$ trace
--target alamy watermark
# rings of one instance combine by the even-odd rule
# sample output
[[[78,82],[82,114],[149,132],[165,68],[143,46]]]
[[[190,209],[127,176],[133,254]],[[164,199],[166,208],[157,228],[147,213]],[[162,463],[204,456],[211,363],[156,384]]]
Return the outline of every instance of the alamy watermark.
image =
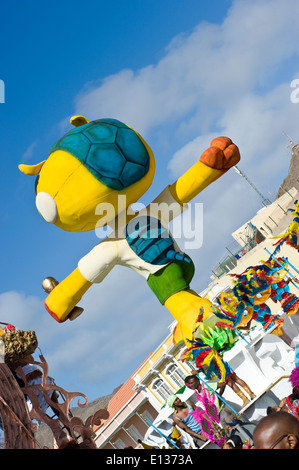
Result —
[[[0,103],[5,103],[5,86],[4,81],[0,79]]]
[[[299,79],[293,79],[290,85],[291,88],[295,88],[294,89],[291,93],[290,98],[291,102],[295,104],[299,102]]]
[[[98,238],[124,238],[126,234],[130,234],[130,238],[167,238],[170,236],[182,243],[184,249],[199,249],[203,243],[203,203],[196,203],[189,206],[185,204],[182,205],[176,202],[169,203],[163,202],[157,203],[153,202],[146,206],[139,202],[126,208],[126,195],[118,195],[118,206],[116,211],[114,205],[109,203],[101,203],[96,207],[95,214],[99,217],[99,221],[96,226],[96,234]],[[143,224],[142,217],[148,217],[150,221],[146,228]],[[168,229],[171,222],[171,230]]]

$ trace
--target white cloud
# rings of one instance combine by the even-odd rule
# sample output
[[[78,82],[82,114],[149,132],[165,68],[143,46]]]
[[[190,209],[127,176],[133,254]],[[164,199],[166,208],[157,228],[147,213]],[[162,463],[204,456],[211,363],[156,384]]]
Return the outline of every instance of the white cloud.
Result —
[[[27,296],[23,293],[20,293],[16,291],[8,291],[10,292],[0,293],[0,313],[2,321],[5,322],[14,324],[17,328],[21,329],[26,327],[28,329],[32,329],[34,323],[37,316],[39,312],[42,308],[42,302],[37,298],[33,296]]]
[[[203,131],[220,118],[219,114],[231,109],[249,92],[261,86],[266,86],[287,59],[298,53],[299,26],[298,3],[294,0],[283,2],[276,0],[235,1],[221,25],[201,23],[189,36],[181,35],[175,38],[166,49],[164,55],[159,62],[134,72],[128,69],[103,79],[99,83],[91,82],[75,99],[76,111],[86,115],[92,119],[101,116],[110,116],[121,119],[131,124],[146,135],[154,128],[176,121],[178,128],[186,131],[186,127]]]

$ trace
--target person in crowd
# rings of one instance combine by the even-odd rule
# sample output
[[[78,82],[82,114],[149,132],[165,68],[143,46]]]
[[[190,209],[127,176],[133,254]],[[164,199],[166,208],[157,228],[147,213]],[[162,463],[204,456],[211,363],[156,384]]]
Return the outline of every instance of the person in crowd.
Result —
[[[221,401],[217,396],[221,397],[223,393],[226,386],[225,382],[210,382],[208,390],[210,396],[214,395],[214,403],[217,409],[220,420],[220,422],[223,427],[225,426],[234,419],[234,414],[232,410]],[[198,377],[194,374],[185,377],[185,383],[187,387],[197,391],[200,395],[202,393],[203,387],[202,383]],[[217,394],[213,394],[212,390],[214,390]]]
[[[176,395],[170,395],[167,400],[168,406],[173,409],[174,413],[173,418],[173,423],[180,428],[192,436],[194,442],[197,447],[199,447],[208,439],[201,433],[201,427],[200,422],[196,421],[192,413],[196,408],[194,403],[189,400],[188,399],[186,403],[181,401],[181,399]]]
[[[278,406],[268,406],[266,412],[267,416],[268,416],[272,414],[277,412],[278,411],[282,411],[280,410],[282,409],[278,410]]]
[[[218,381],[217,386],[221,391],[221,395],[222,395],[227,384],[243,401],[242,407],[246,406],[250,401],[257,397],[256,396],[245,381],[238,377],[236,373],[232,370],[230,366],[226,362],[227,369],[227,373],[224,382]],[[199,370],[193,370],[191,374],[196,375],[201,371]],[[249,395],[250,399],[244,394],[243,389],[248,395]],[[238,387],[241,386],[243,390]]]
[[[295,418],[292,414],[282,411],[278,411],[267,416],[261,419],[257,425],[253,433],[254,449],[299,449],[299,420]]]
[[[224,442],[223,447],[223,449],[242,449],[243,447],[243,442],[239,435],[235,434],[233,434]]]
[[[293,414],[298,420],[299,418],[299,387],[297,386],[292,388],[292,392],[289,396],[285,397],[281,400],[277,409],[277,411],[288,411],[286,412]]]

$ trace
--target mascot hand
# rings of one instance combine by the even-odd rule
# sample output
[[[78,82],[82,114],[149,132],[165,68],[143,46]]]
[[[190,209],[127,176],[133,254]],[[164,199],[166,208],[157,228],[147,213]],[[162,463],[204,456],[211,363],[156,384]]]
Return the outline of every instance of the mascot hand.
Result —
[[[232,142],[230,138],[226,137],[217,137],[211,141],[210,147],[204,151],[199,160],[207,166],[217,170],[221,170],[225,172],[235,165],[240,161],[240,155],[238,147]]]
[[[211,141],[210,147],[202,153],[198,161],[169,187],[170,192],[175,200],[180,203],[188,203],[209,185],[226,173],[230,168],[238,163],[240,159],[240,155],[238,147],[227,137],[217,137]]]

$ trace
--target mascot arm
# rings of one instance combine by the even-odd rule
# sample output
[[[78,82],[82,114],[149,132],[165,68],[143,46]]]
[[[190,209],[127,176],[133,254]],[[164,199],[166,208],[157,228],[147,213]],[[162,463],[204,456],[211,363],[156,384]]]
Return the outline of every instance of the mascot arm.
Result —
[[[167,186],[150,204],[146,209],[146,211],[150,211],[150,216],[160,219],[166,227],[174,218],[182,214],[186,210],[188,209],[188,204],[181,203],[175,199],[170,190],[170,186]]]
[[[91,250],[88,254],[79,261],[78,266],[73,272],[53,289],[45,300],[45,307],[54,319],[60,323],[65,321],[70,313],[93,283],[98,283],[102,281],[111,270],[116,263],[118,250],[117,249],[117,240],[108,240],[102,242]]]
[[[240,155],[238,147],[227,137],[219,137],[212,140],[209,148],[204,151],[197,163],[193,166],[174,183],[170,187],[170,191],[175,200],[182,204],[187,203],[202,191],[209,185],[220,177],[233,166],[237,164],[240,159]]]

